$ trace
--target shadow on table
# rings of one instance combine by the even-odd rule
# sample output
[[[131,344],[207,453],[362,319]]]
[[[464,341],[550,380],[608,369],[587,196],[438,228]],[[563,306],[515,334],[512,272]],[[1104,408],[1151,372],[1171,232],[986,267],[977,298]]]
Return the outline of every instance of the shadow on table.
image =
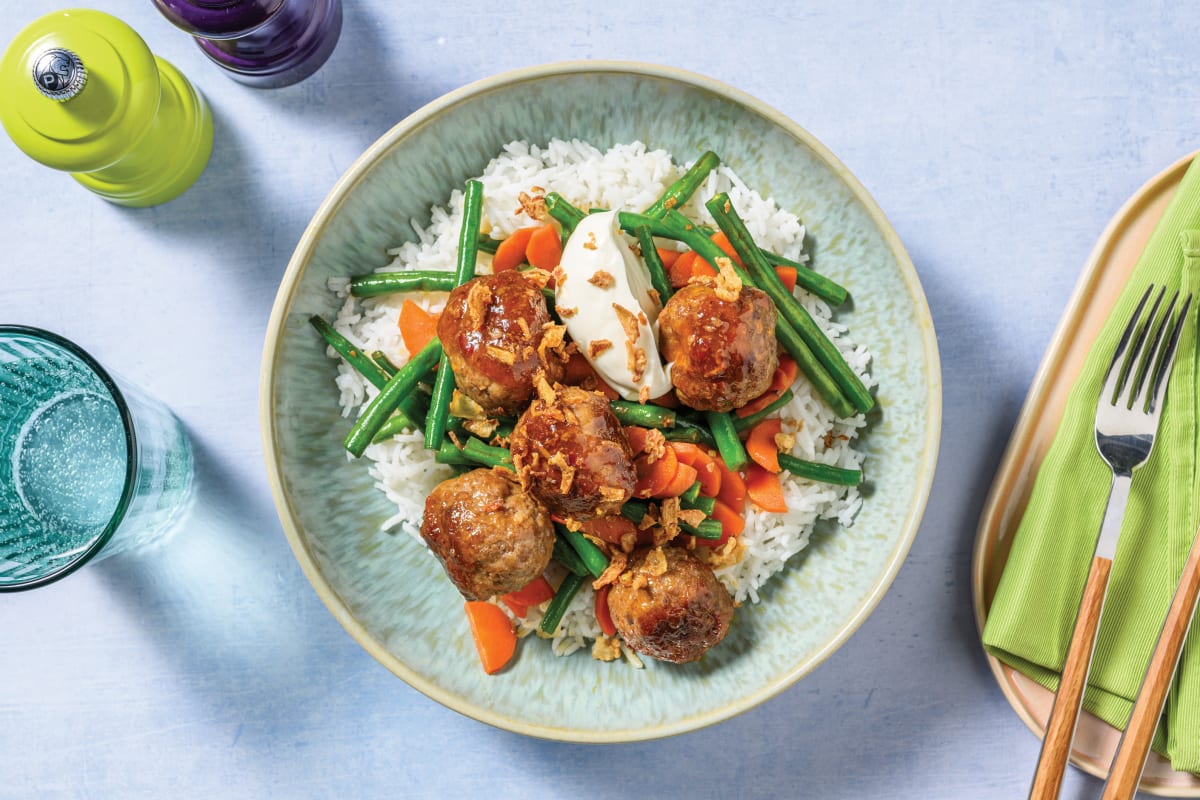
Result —
[[[127,603],[129,614],[140,622],[147,636],[175,667],[183,691],[193,693],[223,722],[244,724],[296,730],[310,709],[296,699],[310,693],[313,677],[303,665],[323,660],[315,645],[322,638],[306,628],[311,619],[298,614],[288,579],[281,569],[287,556],[272,552],[282,540],[269,525],[256,526],[252,520],[274,519],[273,511],[257,508],[265,498],[254,497],[232,480],[203,444],[193,439],[196,467],[193,512],[175,535],[152,552],[117,555],[92,567],[117,598]]]

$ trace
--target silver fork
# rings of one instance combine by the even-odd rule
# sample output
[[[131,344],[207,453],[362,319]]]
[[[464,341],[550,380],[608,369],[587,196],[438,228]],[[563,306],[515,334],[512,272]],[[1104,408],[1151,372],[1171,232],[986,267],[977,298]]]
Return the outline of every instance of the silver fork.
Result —
[[[1160,288],[1148,314],[1142,314],[1155,289],[1151,284],[1141,298],[1122,335],[1108,369],[1096,410],[1095,435],[1098,452],[1112,470],[1112,485],[1055,699],[1046,730],[1030,794],[1031,800],[1050,800],[1058,797],[1079,714],[1116,547],[1135,469],[1147,461],[1153,446],[1179,338],[1191,304],[1190,294],[1176,315],[1175,310],[1180,293],[1176,292],[1160,315],[1159,311],[1167,290]]]

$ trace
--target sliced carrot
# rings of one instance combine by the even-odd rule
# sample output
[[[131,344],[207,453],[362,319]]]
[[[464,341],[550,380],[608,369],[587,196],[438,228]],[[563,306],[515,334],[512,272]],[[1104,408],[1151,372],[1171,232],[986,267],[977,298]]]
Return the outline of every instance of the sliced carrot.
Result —
[[[631,521],[622,516],[604,516],[581,522],[581,530],[586,534],[597,537],[610,544],[620,545],[623,537],[631,533],[636,536],[638,532],[637,526]]]
[[[762,510],[770,512],[782,513],[788,511],[779,476],[756,464],[748,464],[745,481],[749,499]]]
[[[743,418],[751,415],[767,407],[781,396],[783,392],[778,390],[768,389],[766,392],[733,411],[736,415]]]
[[[799,373],[799,367],[797,362],[790,356],[782,353],[779,357],[777,369],[773,377],[772,383],[770,388],[781,392],[790,388],[797,378]]]
[[[516,647],[517,637],[511,621],[499,607],[486,601],[466,601],[465,609],[475,645],[482,665],[486,673],[493,674],[503,668],[513,656]]]
[[[710,264],[693,251],[688,251],[681,254],[668,271],[670,282],[673,288],[677,289],[686,285],[693,277],[704,276],[717,276],[717,270]]]
[[[562,247],[558,231],[553,225],[545,225],[534,230],[530,237],[525,250],[526,261],[533,267],[546,270],[552,270],[560,263],[562,254]]]
[[[733,412],[740,417],[745,417],[758,412],[778,399],[797,379],[799,372],[798,364],[788,354],[780,354],[779,363],[768,389],[763,394]]]
[[[696,544],[712,547],[718,547],[724,544],[731,538],[737,536],[744,530],[745,521],[741,514],[717,499],[712,517],[722,523],[722,536],[718,539],[695,539]]]
[[[716,499],[740,514],[744,510],[746,494],[746,488],[744,480],[738,472],[730,470],[722,459],[714,459],[721,473],[721,487]]]
[[[665,270],[669,271],[681,254],[681,251],[670,249],[655,247],[657,252]]]
[[[797,279],[797,268],[788,266],[775,266],[774,269],[777,275],[785,286],[789,293],[794,291]]]
[[[639,479],[635,482],[634,495],[641,498],[660,496],[676,475],[679,464],[673,448],[664,448],[662,457],[655,459],[651,464],[648,456],[644,454],[634,460],[634,465]]]
[[[692,276],[692,265],[698,257],[694,251],[686,251],[679,255],[668,269],[668,274],[671,286],[676,289],[680,288],[686,285]]]
[[[715,460],[703,449],[696,444],[681,442],[671,442],[671,446],[675,451],[680,462],[689,465],[697,470],[697,479],[701,484],[701,494],[708,497],[716,497],[719,493],[721,482],[721,473],[716,464]]]
[[[410,354],[416,354],[422,349],[436,336],[438,315],[431,314],[423,308],[407,298],[401,306],[398,323],[402,338],[406,348]]]
[[[642,427],[632,426],[625,426],[624,430],[634,456],[640,455],[645,449],[646,441],[649,433],[649,429]]]
[[[752,428],[746,441],[745,445],[747,453],[756,464],[770,473],[778,473],[780,469],[778,458],[778,447],[774,439],[781,431],[781,420],[775,416],[761,421]]]
[[[674,478],[659,492],[653,496],[660,498],[677,497],[682,494],[696,482],[697,476],[697,470],[689,465],[678,462]]]
[[[562,382],[567,385],[578,385],[585,379],[594,374],[594,372],[590,364],[582,354],[577,351],[572,352],[566,364]]]
[[[718,231],[711,236],[711,241],[715,244],[730,258],[740,267],[744,267],[744,265],[730,241],[723,231]]]
[[[572,353],[567,362],[563,379],[563,384],[580,386],[587,389],[601,392],[609,401],[619,399],[620,395],[605,382],[582,354],[577,351]]]
[[[501,600],[517,616],[523,618],[530,607],[536,606],[553,598],[555,590],[543,576],[539,576],[521,589],[502,595]]]
[[[612,619],[608,604],[608,597],[611,586],[606,585],[595,591],[594,612],[600,628],[605,635],[610,636],[615,636],[617,631]]]
[[[499,244],[492,260],[492,266],[493,272],[501,272],[515,269],[521,264],[525,262],[527,245],[533,233],[538,230],[539,226],[520,228],[512,233]]]

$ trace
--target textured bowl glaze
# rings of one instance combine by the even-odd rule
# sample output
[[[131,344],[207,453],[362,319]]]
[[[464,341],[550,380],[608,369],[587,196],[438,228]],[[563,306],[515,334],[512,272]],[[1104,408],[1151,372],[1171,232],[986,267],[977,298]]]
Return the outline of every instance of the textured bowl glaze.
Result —
[[[446,95],[402,121],[365,152],[333,189],[302,237],[281,284],[265,341],[261,410],[267,468],[281,520],[297,559],[323,601],[357,641],[399,677],[438,702],[488,724],[534,736],[571,741],[610,742],[646,739],[687,731],[733,716],[775,695],[815,668],[864,621],[893,580],[915,536],[933,476],[940,431],[941,385],[936,341],[926,301],[909,258],[881,211],[848,170],[806,131],[765,105],[716,81],[667,68],[627,63],[579,62],[527,69],[490,78]],[[325,287],[328,277],[362,273],[389,263],[385,250],[412,237],[409,218],[427,224],[430,204],[440,204],[512,139],[543,143],[554,137],[583,139],[601,148],[637,139],[687,161],[712,148],[752,186],[800,216],[807,227],[816,268],[850,288],[854,306],[838,316],[873,353],[880,404],[860,445],[868,457],[866,499],[853,527],[820,527],[808,548],[764,589],[762,603],[740,607],[727,640],[697,663],[681,666],[648,661],[645,670],[594,661],[585,651],[560,659],[543,642],[524,640],[512,665],[493,677],[482,672],[463,618],[462,599],[431,556],[407,535],[378,530],[393,508],[373,486],[365,464],[348,462],[340,444],[351,422],[341,417],[332,380],[336,368],[306,321],[310,314],[333,315],[338,301]]]

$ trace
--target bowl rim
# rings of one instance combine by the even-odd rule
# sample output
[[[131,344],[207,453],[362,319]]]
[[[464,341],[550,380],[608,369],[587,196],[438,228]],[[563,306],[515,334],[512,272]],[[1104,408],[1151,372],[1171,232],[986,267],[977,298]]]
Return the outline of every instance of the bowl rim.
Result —
[[[552,62],[514,69],[466,84],[422,106],[385,132],[358,157],[332,187],[306,227],[287,265],[268,321],[260,378],[260,423],[265,464],[277,513],[296,560],[318,596],[351,637],[381,664],[424,695],[461,714],[494,727],[542,739],[581,743],[618,743],[656,739],[700,729],[743,713],[778,695],[825,661],[862,625],[894,581],[915,539],[931,490],[940,442],[942,403],[940,358],[928,303],[910,257],[884,213],[862,184],[832,152],[809,132],[776,109],[723,82],[679,68],[634,61],[607,60]],[[580,730],[532,723],[496,713],[438,685],[398,660],[360,623],[324,577],[304,541],[281,479],[276,427],[273,412],[275,365],[289,308],[298,290],[299,278],[327,225],[349,194],[394,144],[445,110],[502,87],[568,75],[589,73],[658,78],[710,92],[760,115],[812,150],[862,204],[896,262],[920,323],[923,354],[929,367],[926,379],[925,414],[926,431],[916,478],[917,492],[909,504],[898,536],[876,583],[828,641],[770,681],[714,710],[643,728],[600,730]]]

